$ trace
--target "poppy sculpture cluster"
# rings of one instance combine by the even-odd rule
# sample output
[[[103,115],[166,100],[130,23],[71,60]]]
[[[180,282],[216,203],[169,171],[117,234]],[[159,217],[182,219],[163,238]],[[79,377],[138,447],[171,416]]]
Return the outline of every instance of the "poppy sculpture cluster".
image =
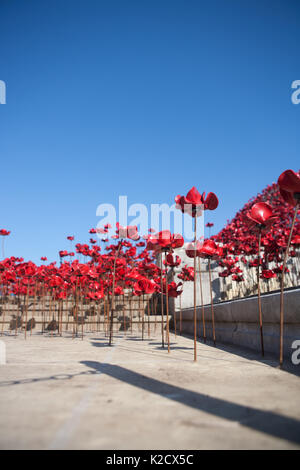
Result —
[[[283,364],[284,292],[285,275],[288,271],[288,257],[299,258],[300,236],[299,208],[300,200],[300,174],[288,169],[279,176],[278,183],[267,187],[263,192],[244,206],[221,232],[204,240],[199,240],[197,233],[197,219],[206,211],[212,211],[218,208],[218,198],[214,193],[202,194],[194,187],[184,196],[179,195],[174,199],[179,210],[190,215],[194,222],[194,241],[184,245],[182,234],[172,234],[168,229],[157,233],[151,228],[147,236],[140,237],[136,226],[123,227],[117,224],[115,234],[109,237],[111,227],[108,223],[101,229],[90,229],[89,234],[102,237],[99,245],[94,237],[86,244],[77,243],[73,251],[74,236],[67,236],[71,250],[59,250],[60,266],[53,262],[46,265],[47,257],[41,257],[43,264],[39,266],[30,261],[14,257],[4,258],[4,240],[11,232],[1,229],[3,258],[0,263],[1,321],[1,332],[3,336],[7,323],[15,335],[24,328],[24,337],[36,327],[35,313],[42,312],[42,332],[48,331],[61,333],[71,328],[73,338],[78,335],[80,326],[82,338],[85,328],[99,329],[102,323],[110,345],[113,341],[114,321],[122,298],[123,321],[122,326],[125,333],[134,324],[133,309],[138,304],[139,322],[144,340],[145,311],[148,317],[148,335],[150,314],[154,315],[156,328],[156,313],[160,315],[162,348],[166,344],[170,353],[169,319],[170,314],[169,299],[181,296],[185,282],[193,282],[194,361],[197,361],[197,305],[201,307],[202,340],[207,341],[201,261],[205,259],[208,267],[211,311],[212,341],[216,346],[216,335],[211,268],[211,260],[216,261],[220,268],[219,277],[228,278],[237,283],[245,283],[247,274],[254,267],[256,271],[256,282],[255,291],[258,295],[258,321],[262,356],[264,354],[263,315],[261,300],[261,281],[279,277],[280,283],[280,328],[279,363]],[[175,250],[184,247],[187,257],[193,259],[193,266],[183,265]],[[182,312],[180,299],[179,333],[182,334]],[[13,304],[18,313],[10,318]],[[199,284],[200,302],[197,302],[197,284]],[[28,313],[33,304],[32,317],[28,321]],[[176,335],[177,322],[175,311],[174,326]],[[175,282],[174,272],[175,268],[179,282]],[[210,229],[214,225],[209,222],[205,225]],[[101,241],[105,247],[102,254]],[[116,241],[110,245],[110,238]]]

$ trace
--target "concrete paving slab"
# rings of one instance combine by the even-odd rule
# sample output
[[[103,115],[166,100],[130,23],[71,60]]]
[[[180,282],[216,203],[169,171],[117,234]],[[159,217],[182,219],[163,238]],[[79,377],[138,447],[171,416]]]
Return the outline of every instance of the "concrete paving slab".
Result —
[[[193,343],[190,338],[171,335],[172,348],[171,353],[161,349],[159,335],[140,341],[136,333],[131,336],[117,335],[113,347],[109,347],[103,333],[85,334],[84,340],[67,337],[46,337],[36,334],[26,340],[21,335],[1,337],[7,348],[7,365],[0,365],[0,449],[300,449],[300,385],[297,368],[283,371],[273,367],[277,363],[271,358],[262,362],[255,353],[233,347],[198,344],[198,363],[193,363]]]

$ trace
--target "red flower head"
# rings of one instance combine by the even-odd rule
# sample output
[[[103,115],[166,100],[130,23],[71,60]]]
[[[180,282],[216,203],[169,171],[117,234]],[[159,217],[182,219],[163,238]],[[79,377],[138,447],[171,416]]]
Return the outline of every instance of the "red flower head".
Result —
[[[74,239],[74,236],[68,236],[67,239],[71,241],[75,240]]]
[[[277,277],[276,273],[275,273],[271,270],[267,269],[263,269],[260,277],[262,279],[268,279],[275,278]]]
[[[184,244],[184,238],[179,234],[174,234],[173,236],[169,230],[163,230],[157,234],[147,237],[147,250],[163,251],[167,251],[178,248],[182,247]]]
[[[180,265],[181,263],[181,258],[178,256],[172,256],[174,255],[170,253],[166,256],[166,260],[164,260],[164,264],[170,267],[176,267]]]
[[[141,278],[134,284],[134,288],[135,292],[137,295],[146,294],[152,294],[157,290],[155,282],[146,278]]]
[[[182,269],[180,274],[178,274],[178,278],[182,279],[184,281],[193,281],[194,279],[194,268],[192,267],[187,267],[187,265],[185,265]]]
[[[0,235],[3,236],[8,236],[11,232],[4,229],[1,229],[0,231]]]
[[[60,259],[61,258],[68,256],[68,251],[64,250],[62,250],[60,251],[59,252]]]
[[[253,230],[259,230],[267,231],[271,226],[277,218],[273,214],[272,207],[268,204],[264,202],[260,202],[253,205],[251,209],[248,213],[247,216],[249,220],[249,227]]]
[[[171,238],[171,247],[172,249],[181,248],[184,244],[184,238],[179,234],[173,234]]]
[[[207,197],[205,197],[205,192],[201,195],[194,186],[187,194],[186,196],[179,196],[181,195],[175,196],[176,208],[181,210],[182,212],[186,212],[193,217],[200,216],[202,209],[207,210],[215,210],[218,206],[218,199],[216,195],[212,192],[208,193]]]
[[[292,240],[291,242],[293,245],[300,246],[300,235],[295,235]]]
[[[278,180],[278,184],[280,188],[280,192],[283,199],[292,206],[296,206],[296,205],[300,200],[300,175],[296,173],[292,170],[286,170],[279,176]]]
[[[183,291],[178,289],[182,286],[182,282],[180,282],[177,284],[174,282],[172,282],[168,284],[168,296],[174,298],[175,298],[181,295]],[[166,294],[166,284],[164,281],[163,286],[163,293]]]
[[[186,255],[191,258],[193,258],[199,256],[200,256],[201,244],[199,241],[197,241],[196,246],[196,248],[194,242],[188,243],[186,247]]]
[[[199,256],[202,258],[211,258],[216,259],[222,256],[222,248],[217,245],[213,240],[209,239],[205,240],[200,250]]]
[[[117,225],[117,238],[128,238],[136,241],[140,239],[138,232],[137,226],[131,226],[123,227],[117,222],[116,227]]]

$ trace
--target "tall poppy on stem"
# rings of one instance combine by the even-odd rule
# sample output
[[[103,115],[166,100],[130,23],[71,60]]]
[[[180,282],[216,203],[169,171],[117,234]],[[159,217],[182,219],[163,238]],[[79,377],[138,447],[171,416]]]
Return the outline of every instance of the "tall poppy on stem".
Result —
[[[116,268],[116,264],[122,245],[122,240],[121,240],[118,245],[114,259],[113,268],[113,280],[112,287],[111,306],[110,326],[109,342],[109,346],[111,346],[112,342],[113,328],[113,319],[115,307],[115,284]]]
[[[184,282],[187,281],[193,281],[194,279],[194,269],[191,267],[184,266],[182,269],[181,273],[177,277],[183,281],[182,285],[184,285]],[[182,333],[182,310],[181,295],[180,298],[180,309],[179,326],[180,336]]]
[[[174,258],[172,253],[170,252],[166,257],[164,263],[167,266],[171,268],[171,278],[173,281],[174,275],[174,268],[180,265],[181,261],[180,257],[176,255],[176,257]],[[174,328],[175,338],[177,333],[176,328],[176,309],[174,309]]]
[[[197,298],[196,290],[197,274],[196,256],[197,246],[197,217],[201,216],[203,210],[215,210],[218,206],[218,199],[216,195],[211,192],[206,196],[205,192],[201,195],[194,186],[187,194],[186,196],[179,196],[181,195],[175,196],[176,208],[180,209],[183,213],[187,213],[194,218],[194,251],[195,249],[194,258],[194,361],[197,361],[197,304],[196,306]]]
[[[268,204],[264,202],[260,202],[253,205],[251,209],[247,215],[249,228],[254,231],[258,232],[258,250],[257,273],[257,286],[258,298],[259,320],[261,343],[261,351],[263,357],[264,355],[264,349],[263,326],[263,320],[261,302],[260,276],[261,254],[261,243],[262,233],[268,230],[277,218],[273,214],[272,207]]]
[[[162,329],[162,346],[164,349],[164,303],[163,296],[164,292],[163,279],[163,266],[162,253],[165,252],[165,264],[167,264],[167,253],[174,249],[182,247],[184,243],[184,238],[179,234],[174,234],[173,236],[169,230],[164,230],[153,236],[148,237],[147,242],[147,250],[153,250],[160,254],[160,269],[161,291],[161,309],[162,323],[161,321]],[[166,331],[168,347],[168,352],[170,352],[169,329],[169,301],[168,276],[168,272],[166,269],[165,277],[166,289],[165,287],[166,305]]]
[[[162,344],[162,348],[164,348],[164,308],[163,285],[163,262],[162,251],[164,245],[163,240],[162,232],[148,237],[147,240],[147,250],[154,251],[159,257],[160,278],[161,306],[161,332]],[[168,235],[167,238],[168,240]]]
[[[116,267],[116,263],[124,240],[120,240],[114,259],[113,270],[112,296],[111,299],[111,309],[110,328],[109,343],[110,347],[112,343],[113,327],[113,319],[115,307],[115,287]],[[135,226],[122,227],[118,222],[116,225],[117,227],[116,236],[121,239],[128,238],[134,240],[138,240],[139,238],[137,227]]]
[[[200,289],[201,308],[202,312],[202,318],[203,336],[203,340],[205,344],[206,342],[206,334],[205,315],[203,297],[202,275],[201,266],[201,259],[199,255],[198,257],[198,265],[199,271]]]
[[[200,257],[208,259],[209,279],[210,286],[211,308],[212,327],[213,333],[213,339],[214,345],[216,345],[215,322],[214,313],[213,296],[212,287],[211,264],[211,259],[216,259],[222,255],[222,249],[212,240],[209,239],[204,241],[203,245],[201,246],[199,255]]]
[[[283,262],[281,278],[280,312],[280,345],[279,362],[281,368],[283,364],[283,338],[284,316],[284,278],[289,251],[294,228],[298,213],[300,205],[300,175],[296,173],[292,170],[286,170],[279,176],[278,183],[280,190],[281,195],[285,202],[295,207],[295,210],[289,235]]]

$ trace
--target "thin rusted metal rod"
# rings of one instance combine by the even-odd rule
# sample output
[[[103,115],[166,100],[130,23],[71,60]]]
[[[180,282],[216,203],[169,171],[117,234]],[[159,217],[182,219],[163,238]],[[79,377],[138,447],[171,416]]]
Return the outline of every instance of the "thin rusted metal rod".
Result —
[[[168,346],[168,353],[170,353],[170,344],[169,325],[169,305],[168,286],[168,278],[167,259],[167,252],[165,252],[165,258],[166,272],[165,276],[166,280],[165,287],[166,291],[165,296],[166,294],[166,334],[167,338],[166,338]]]
[[[197,359],[197,304],[196,306],[197,298],[196,288],[197,284],[197,267],[196,262],[197,258],[196,253],[197,255],[197,214],[195,215],[194,228],[194,280],[194,315],[193,313],[194,319],[193,317],[194,323],[194,360],[196,363]]]
[[[200,284],[200,290],[201,304],[202,316],[203,334],[203,338],[205,344],[206,342],[206,329],[205,318],[205,314],[203,298],[203,290],[202,281],[201,264],[201,260],[199,256],[198,261],[199,274]]]
[[[211,268],[211,260],[212,259],[208,258],[209,277],[210,287],[211,306],[212,325],[213,331],[213,337],[214,347],[216,344],[215,325],[214,312],[213,298],[212,287]]]
[[[164,348],[164,307],[163,288],[163,271],[162,252],[160,254],[160,261],[161,279],[161,326],[162,344],[162,348]]]
[[[263,321],[262,314],[261,299],[260,278],[260,271],[261,251],[261,235],[262,237],[261,229],[259,229],[258,242],[258,254],[257,275],[257,282],[258,298],[259,318],[260,331],[261,345],[261,351],[263,357],[264,355],[264,348],[263,327]]]
[[[281,368],[283,365],[283,341],[284,319],[284,282],[285,270],[291,242],[293,232],[299,208],[300,201],[298,201],[295,208],[295,211],[290,232],[284,258],[282,270],[280,288],[281,288],[280,299],[280,343],[279,364]]]

